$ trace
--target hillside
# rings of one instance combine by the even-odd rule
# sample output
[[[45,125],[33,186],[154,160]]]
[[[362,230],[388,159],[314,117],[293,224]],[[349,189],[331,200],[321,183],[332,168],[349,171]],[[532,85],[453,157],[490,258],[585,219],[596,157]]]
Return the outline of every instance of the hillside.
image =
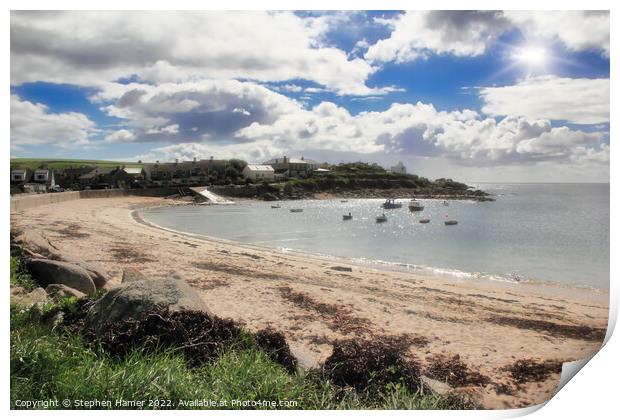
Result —
[[[113,167],[125,165],[127,167],[142,167],[142,163],[132,162],[113,161],[103,160],[93,160],[71,159],[57,159],[35,158],[11,158],[10,161],[11,168],[28,169],[34,170],[43,167],[45,167],[56,170],[62,170],[67,168],[86,166]]]

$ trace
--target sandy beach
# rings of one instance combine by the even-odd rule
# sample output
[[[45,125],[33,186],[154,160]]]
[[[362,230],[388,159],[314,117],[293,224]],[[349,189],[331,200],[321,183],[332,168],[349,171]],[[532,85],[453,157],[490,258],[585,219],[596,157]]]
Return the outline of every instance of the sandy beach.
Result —
[[[297,254],[288,254],[164,230],[140,221],[133,210],[144,207],[170,204],[165,198],[129,197],[85,199],[45,205],[11,214],[11,230],[38,229],[63,253],[87,261],[101,263],[113,279],[109,287],[120,282],[123,269],[135,268],[149,276],[174,276],[184,280],[197,289],[215,314],[242,322],[252,331],[270,326],[284,333],[291,346],[305,365],[317,364],[331,353],[331,342],[343,338],[361,338],[384,339],[395,336],[407,342],[410,354],[424,367],[430,367],[439,360],[456,356],[472,370],[488,377],[490,381],[486,386],[463,386],[460,390],[469,394],[485,408],[512,408],[532,405],[550,399],[558,384],[560,374],[554,373],[545,379],[517,384],[507,369],[519,360],[532,359],[541,362],[573,361],[586,357],[599,350],[609,317],[607,295],[571,289],[554,289],[522,285],[489,284],[457,281],[451,278],[426,278],[410,273],[385,271]]]

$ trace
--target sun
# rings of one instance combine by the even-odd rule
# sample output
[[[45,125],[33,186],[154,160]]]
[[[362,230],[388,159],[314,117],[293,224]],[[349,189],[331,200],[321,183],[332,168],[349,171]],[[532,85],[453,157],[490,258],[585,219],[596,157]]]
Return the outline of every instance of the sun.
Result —
[[[544,48],[536,46],[525,46],[527,47],[522,47],[516,50],[513,55],[513,59],[518,62],[525,64],[531,67],[542,67],[546,63],[547,59],[547,52]]]

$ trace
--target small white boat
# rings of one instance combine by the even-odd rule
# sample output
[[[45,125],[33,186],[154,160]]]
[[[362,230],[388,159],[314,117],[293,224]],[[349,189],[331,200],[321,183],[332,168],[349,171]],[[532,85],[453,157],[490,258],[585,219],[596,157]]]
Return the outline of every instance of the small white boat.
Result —
[[[408,207],[411,212],[421,211],[424,210],[424,206],[421,203],[414,199],[412,199],[409,203]]]
[[[402,203],[396,202],[395,199],[387,199],[382,205],[383,208],[386,209],[395,209],[400,208],[402,207]]]
[[[382,216],[377,216],[376,219],[376,223],[380,223],[387,222],[387,216],[384,214],[380,215]]]
[[[343,220],[352,220],[353,218],[352,214],[350,213],[347,215],[343,215],[342,218],[343,216]]]
[[[424,224],[430,223],[430,219],[421,219],[420,218],[419,223]]]
[[[349,201],[345,199],[344,199],[339,201],[342,203],[346,203]]]
[[[303,212],[303,209],[297,208],[293,208],[295,209],[290,209],[291,214],[292,213],[296,213]]]
[[[446,220],[444,223],[449,226],[452,225],[457,225],[458,223],[458,221],[454,220]]]

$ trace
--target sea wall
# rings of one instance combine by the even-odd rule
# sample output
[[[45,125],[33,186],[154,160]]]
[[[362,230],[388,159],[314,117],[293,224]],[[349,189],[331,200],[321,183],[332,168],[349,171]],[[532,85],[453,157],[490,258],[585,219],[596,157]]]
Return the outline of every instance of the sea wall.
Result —
[[[57,193],[34,194],[15,196],[11,196],[10,207],[10,211],[15,212],[50,204],[81,199],[96,198],[106,198],[132,195],[139,196],[162,197],[178,193],[178,188],[174,187],[163,188],[133,189],[127,190],[119,189],[74,191]]]

